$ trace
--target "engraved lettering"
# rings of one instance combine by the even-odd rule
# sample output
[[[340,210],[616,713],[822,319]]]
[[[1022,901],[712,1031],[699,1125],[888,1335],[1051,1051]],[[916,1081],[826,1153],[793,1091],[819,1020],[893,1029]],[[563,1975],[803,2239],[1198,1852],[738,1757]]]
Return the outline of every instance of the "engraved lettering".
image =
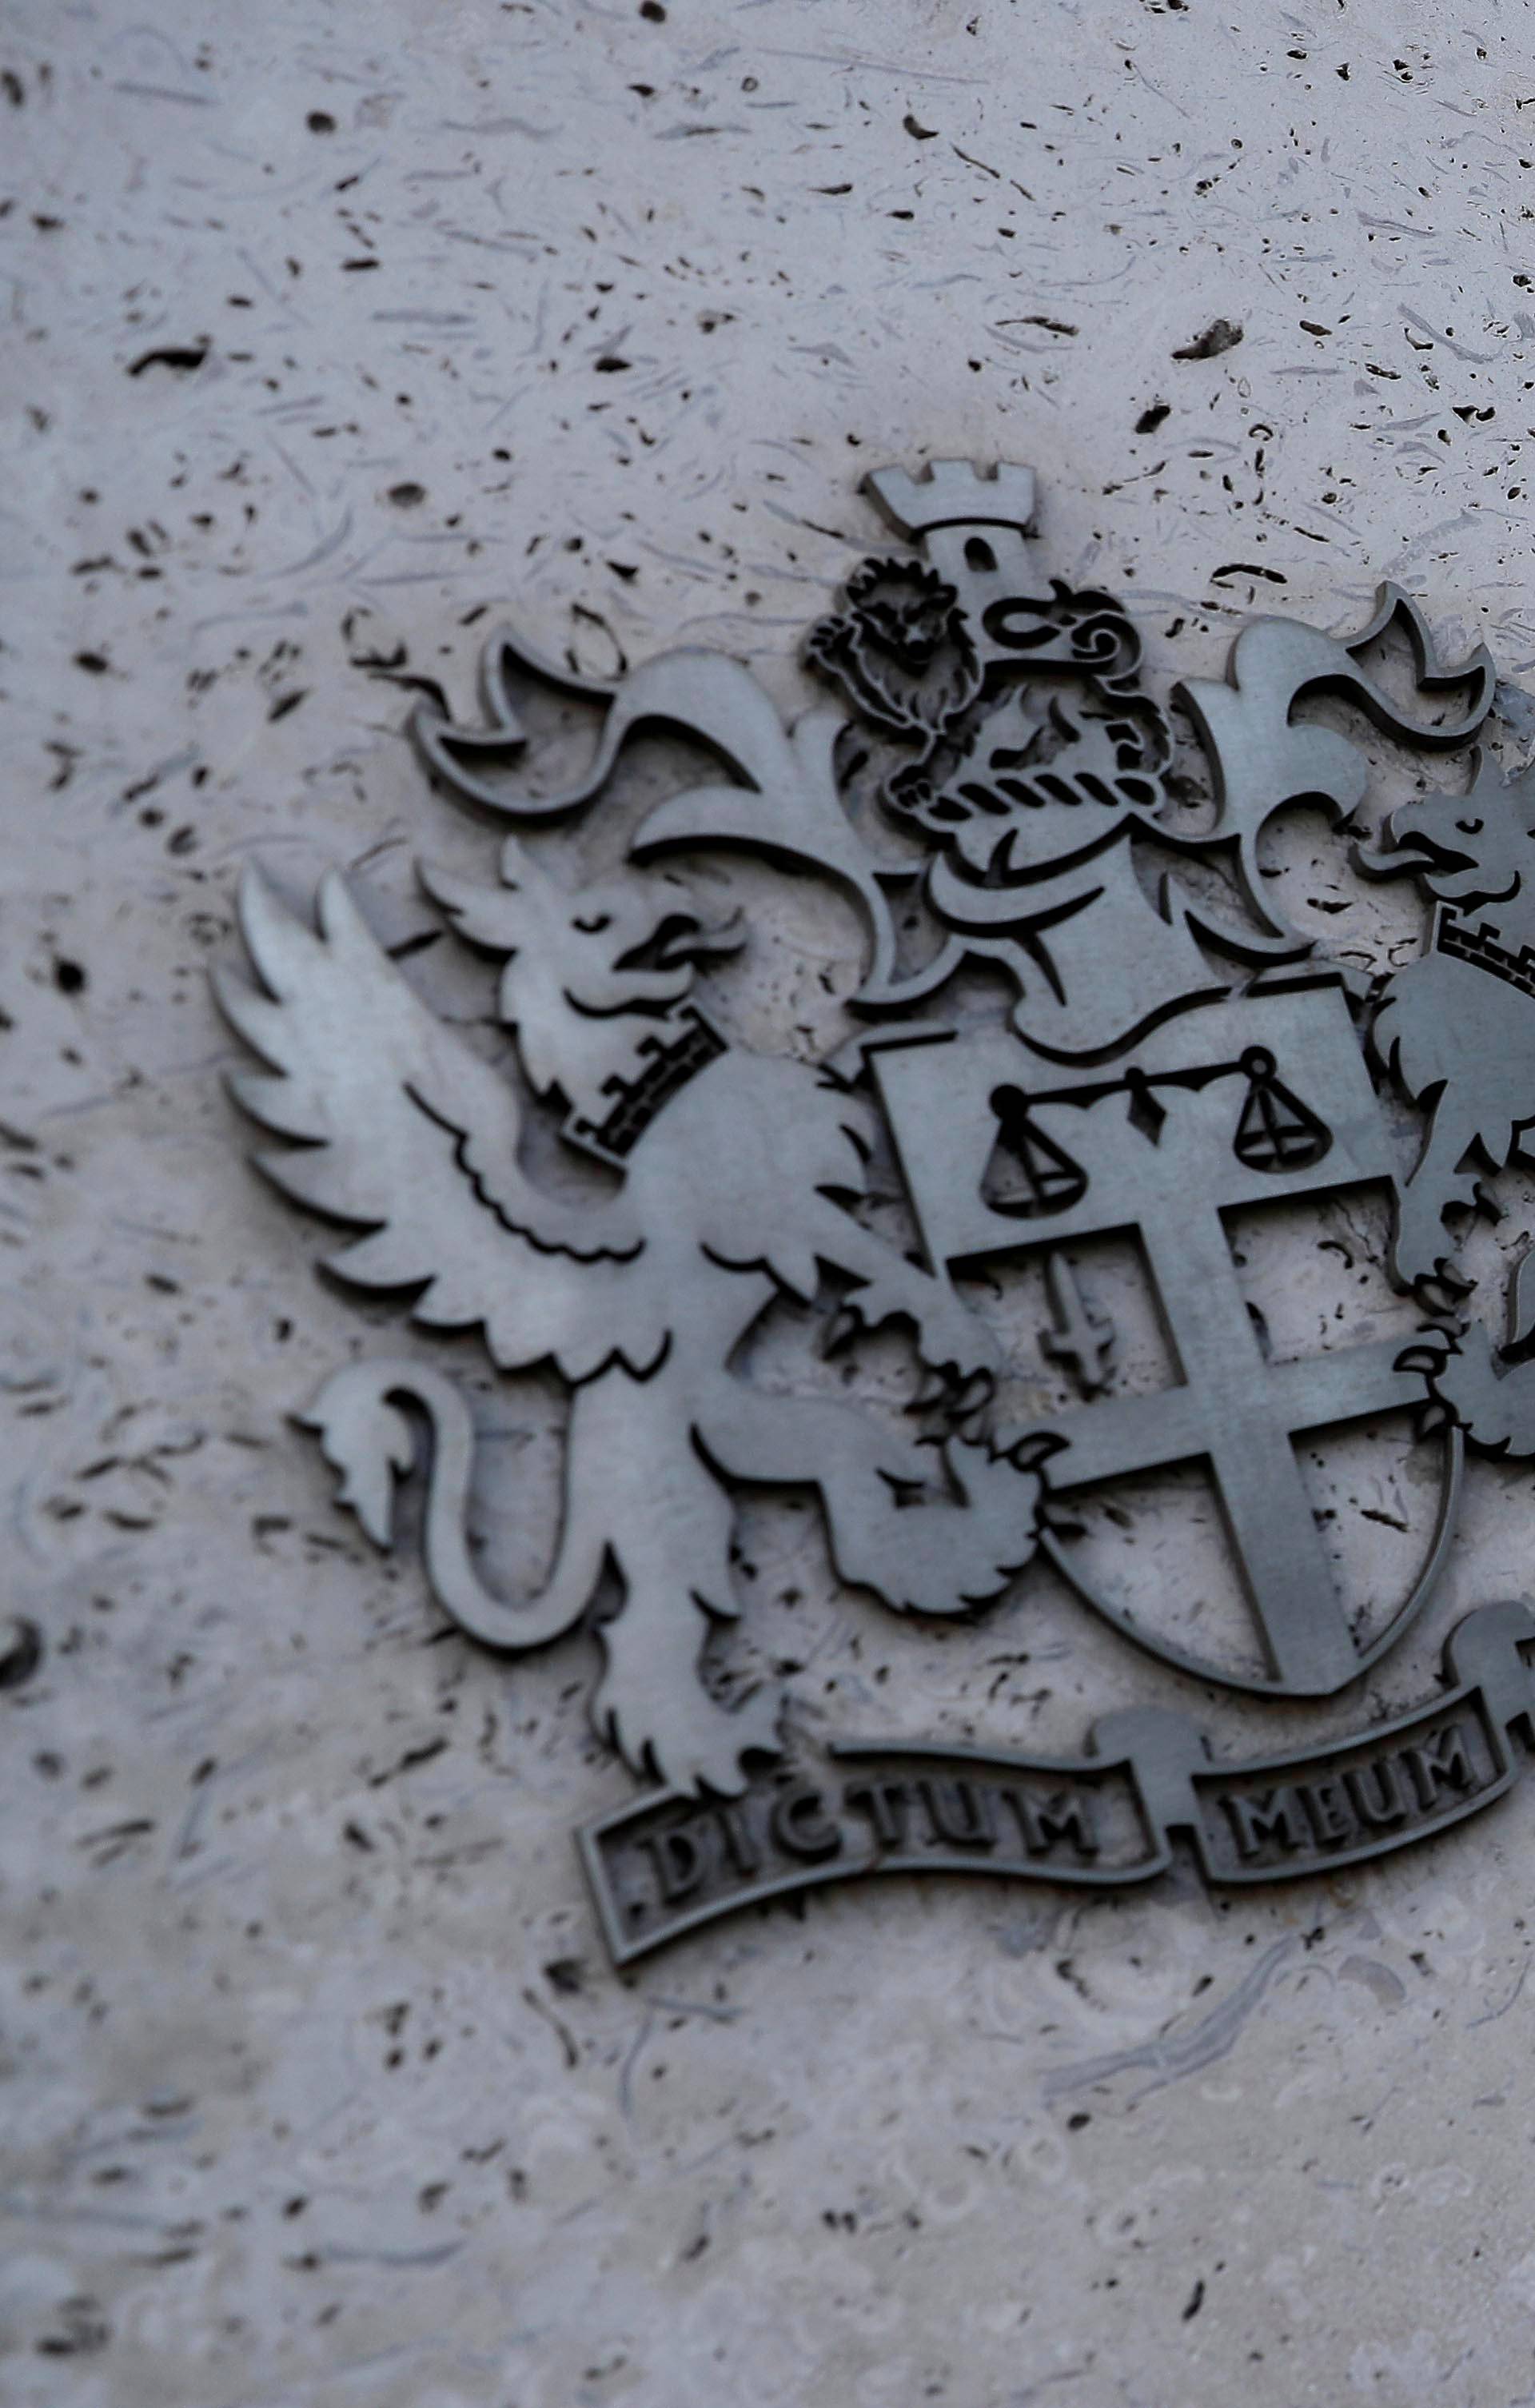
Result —
[[[1252,1799],[1235,1793],[1224,1795],[1221,1800],[1233,1825],[1239,1853],[1246,1858],[1258,1855],[1270,1842],[1292,1850],[1308,1844],[1305,1826],[1294,1790],[1286,1786]]]
[[[762,1863],[761,1854],[740,1806],[722,1803],[714,1808],[715,1819],[719,1826],[729,1862],[742,1877],[750,1878],[760,1870]]]
[[[1341,1794],[1340,1784],[1335,1779],[1300,1784],[1298,1790],[1319,1842],[1327,1844],[1357,1837],[1357,1830]]]
[[[1046,1855],[1061,1841],[1070,1840],[1079,1856],[1088,1859],[1098,1854],[1098,1843],[1088,1802],[1062,1790],[1044,1802],[1035,1803],[1021,1793],[1011,1790],[1005,1793],[1018,1820],[1026,1850],[1030,1855]]]
[[[921,1786],[935,1839],[953,1846],[985,1849],[995,1846],[997,1836],[992,1798],[987,1789],[970,1779],[957,1777],[950,1781],[936,1778],[923,1781]]]
[[[906,1783],[898,1781],[876,1781],[849,1784],[844,1791],[844,1803],[851,1809],[866,1813],[870,1821],[876,1842],[881,1848],[896,1848],[904,1842],[910,1795]]]
[[[1342,1777],[1354,1810],[1360,1823],[1371,1828],[1386,1828],[1403,1820],[1409,1810],[1402,1796],[1399,1758],[1384,1758],[1365,1768],[1348,1770]]]
[[[1474,1773],[1466,1747],[1461,1723],[1448,1725],[1420,1744],[1402,1749],[1401,1759],[1407,1766],[1424,1812],[1436,1809],[1440,1786],[1446,1784],[1461,1791],[1475,1786]]]
[[[839,1853],[842,1845],[842,1832],[826,1817],[822,1792],[814,1786],[803,1786],[786,1790],[775,1801],[770,1818],[773,1840],[786,1853],[809,1861],[825,1859]]]
[[[704,1870],[703,1853],[696,1831],[685,1827],[645,1837],[642,1843],[651,1856],[662,1903],[670,1907],[698,1888]]]

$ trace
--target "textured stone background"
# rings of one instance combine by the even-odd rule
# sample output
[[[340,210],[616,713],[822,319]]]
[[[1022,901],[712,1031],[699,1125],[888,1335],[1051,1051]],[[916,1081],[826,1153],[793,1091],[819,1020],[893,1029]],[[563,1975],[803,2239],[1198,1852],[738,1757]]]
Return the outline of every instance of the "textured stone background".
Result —
[[[1535,2398],[1529,1964],[1535,1784],[1434,1851],[1248,1908],[1173,1893],[1083,1909],[982,1885],[857,1890],[693,1942],[623,1984],[603,1971],[567,1833],[630,1785],[585,1732],[586,1640],[509,1672],[443,1632],[410,1556],[382,1567],[333,1506],[314,1451],[284,1420],[364,1326],[311,1272],[317,1234],[253,1180],[219,1075],[235,1058],[206,990],[247,857],[301,884],[328,858],[364,867],[405,930],[410,852],[486,853],[426,792],[400,737],[409,695],[381,670],[438,679],[466,712],[483,620],[501,609],[596,668],[685,637],[745,652],[788,702],[797,634],[869,535],[855,480],[881,459],[1004,453],[1040,467],[1051,566],[1122,588],[1145,615],[1156,672],[1211,673],[1252,606],[1357,625],[1379,574],[1412,585],[1449,640],[1485,632],[1513,678],[1532,666],[1527,486],[1535,84],[1528,7],[1100,0],[791,0],[573,7],[565,0],[10,1],[0,7],[5,812],[0,968],[0,1345],[8,1603],[45,1625],[47,1660],[3,1705],[3,2396],[18,2408],[864,2408],[1392,2403],[1503,2408]],[[940,1641],[833,1593],[788,1509],[757,1527],[744,1651],[796,1657],[807,1713],[1069,1746],[1090,1713],[1157,1684],[1043,1584]],[[1478,1470],[1447,1592],[1390,1678],[1420,1694],[1456,1609],[1528,1584],[1529,1474]],[[552,1400],[526,1388],[486,1417],[519,1460],[494,1536],[525,1549]],[[849,941],[830,911],[765,932],[780,1019]],[[1334,874],[1301,840],[1285,873],[1303,904]],[[1178,358],[1217,317],[1242,337],[1213,357]]]

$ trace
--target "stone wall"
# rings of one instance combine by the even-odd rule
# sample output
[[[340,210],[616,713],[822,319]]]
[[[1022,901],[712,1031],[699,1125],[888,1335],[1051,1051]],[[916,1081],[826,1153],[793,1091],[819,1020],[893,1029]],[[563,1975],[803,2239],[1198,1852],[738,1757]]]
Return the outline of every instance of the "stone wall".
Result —
[[[593,1638],[508,1666],[462,1641],[426,1597],[414,1547],[380,1557],[289,1415],[376,1330],[439,1363],[444,1351],[316,1275],[320,1233],[256,1178],[222,1077],[242,1060],[208,992],[249,860],[300,895],[332,861],[356,872],[385,939],[406,948],[437,925],[411,882],[417,850],[486,874],[494,839],[433,796],[403,732],[422,693],[472,720],[478,649],[502,616],[595,677],[676,641],[745,657],[785,708],[811,698],[796,642],[876,531],[856,487],[869,466],[938,456],[1032,464],[1051,568],[1124,595],[1148,633],[1154,676],[1214,675],[1255,609],[1355,628],[1385,575],[1417,594],[1451,657],[1484,637],[1513,681],[1528,670],[1529,14],[1393,3],[654,1],[290,0],[217,10],[184,0],[15,0],[0,13],[5,843],[0,906],[0,1385],[5,1400],[6,1610],[40,1629],[0,1666],[5,2113],[0,2334],[12,2408],[992,2408],[1422,2402],[1506,2408],[1535,2394],[1528,2066],[1535,1789],[1389,1863],[1221,1902],[1187,1866],[1120,1900],[938,1878],[868,1885],[734,1919],[618,1976],[607,1968],[569,1832],[634,1792],[586,1721]],[[1241,1709],[1137,1656],[1044,1578],[976,1624],[933,1633],[835,1585],[807,1502],[753,1503],[726,1676],[788,1667],[809,1727],[1069,1751],[1107,1707],[1177,1701],[1257,1746]],[[559,1460],[553,1382],[493,1383],[466,1339],[451,1346],[487,1437],[484,1531],[501,1577],[538,1576]],[[753,870],[737,883],[762,914],[745,1024],[814,1053],[841,1028],[852,919]],[[1528,1586],[1529,1471],[1475,1467],[1443,1592],[1356,1719],[1425,1695],[1456,1614]],[[1293,916],[1331,941],[1416,943],[1404,897],[1362,898],[1306,821],[1270,861]],[[1342,1476],[1368,1544],[1388,1550],[1415,1493],[1365,1458]],[[485,1014],[487,979],[423,946],[410,966],[440,1010]]]

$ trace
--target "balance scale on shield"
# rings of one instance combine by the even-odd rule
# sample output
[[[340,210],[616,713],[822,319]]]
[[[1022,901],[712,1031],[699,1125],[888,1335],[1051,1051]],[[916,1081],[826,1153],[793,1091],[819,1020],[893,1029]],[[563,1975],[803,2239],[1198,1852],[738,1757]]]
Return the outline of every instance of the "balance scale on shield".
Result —
[[[1203,1678],[1298,1698],[1329,1696],[1358,1676],[1399,1638],[1437,1579],[1450,1535],[1461,1466],[1459,1433],[1446,1433],[1437,1524],[1411,1594],[1384,1629],[1358,1644],[1318,1531],[1292,1440],[1313,1431],[1424,1404],[1422,1377],[1398,1368],[1400,1335],[1277,1363],[1265,1359],[1240,1283],[1226,1219],[1235,1210],[1288,1198],[1320,1200],[1363,1185],[1396,1187],[1395,1154],[1338,981],[1304,972],[1285,984],[1193,1006],[1107,1061],[1084,1066],[1046,1059],[1009,1028],[913,1040],[911,1028],[867,1042],[923,1241],[940,1275],[1101,1237],[1138,1236],[1176,1367],[1177,1385],[1081,1403],[1047,1424],[1068,1445],[1050,1464],[1057,1494],[1190,1463],[1209,1467],[1268,1670],[1250,1678],[1187,1652],[1085,1584],[1052,1541],[1049,1551],[1076,1589],[1135,1641]],[[1011,1195],[998,1198],[988,1174],[1000,1147],[1017,1168]]]

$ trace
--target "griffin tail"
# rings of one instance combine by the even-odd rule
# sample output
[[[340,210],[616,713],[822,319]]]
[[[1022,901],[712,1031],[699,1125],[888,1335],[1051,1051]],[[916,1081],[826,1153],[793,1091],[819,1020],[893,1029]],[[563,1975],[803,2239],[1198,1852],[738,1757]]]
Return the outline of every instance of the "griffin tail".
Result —
[[[484,1586],[471,1562],[466,1539],[466,1512],[475,1440],[472,1421],[459,1392],[447,1379],[410,1360],[384,1358],[351,1364],[330,1377],[298,1422],[318,1432],[325,1459],[341,1476],[337,1500],[353,1511],[366,1534],[382,1549],[392,1546],[395,1483],[414,1469],[418,1452],[415,1435],[399,1403],[413,1403],[427,1416],[432,1440],[423,1542],[426,1573],[436,1599],[466,1633],[492,1647],[517,1653],[550,1642],[569,1630],[589,1604],[603,1567],[604,1542],[600,1535],[574,1541],[567,1522],[549,1582],[539,1595],[523,1603],[497,1598]]]

